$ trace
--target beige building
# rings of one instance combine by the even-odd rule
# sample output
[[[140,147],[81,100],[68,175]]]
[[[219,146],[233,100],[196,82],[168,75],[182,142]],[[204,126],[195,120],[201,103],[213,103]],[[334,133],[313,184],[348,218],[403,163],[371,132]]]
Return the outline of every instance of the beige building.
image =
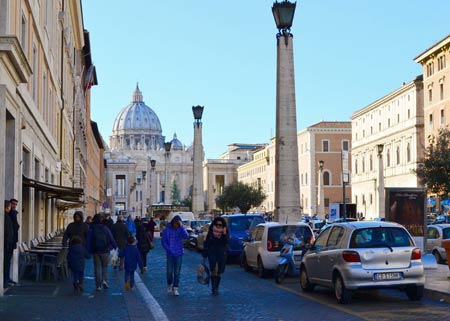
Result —
[[[224,187],[234,182],[238,181],[238,173],[237,169],[239,166],[252,160],[253,153],[266,145],[264,144],[241,144],[237,143],[228,145],[228,150],[217,159],[208,159],[203,162],[203,175],[206,207],[205,210],[211,213],[217,209],[215,198],[223,192]]]
[[[0,0],[0,167],[4,169],[0,173],[0,199],[18,198],[19,202],[19,241],[27,241],[64,227],[72,215],[70,208],[83,206],[86,148],[85,141],[79,139],[90,123],[86,118],[86,89],[83,85],[86,79],[85,61],[83,50],[85,43],[81,4],[80,0],[30,1]],[[3,254],[3,226],[0,224],[0,262]],[[17,252],[13,264],[13,278],[17,281]],[[3,222],[3,210],[0,214],[0,221]]]
[[[319,169],[318,164],[321,159],[325,163],[322,171],[323,183],[323,199],[324,203],[322,217],[329,213],[329,203],[339,203],[343,202],[342,167],[341,155],[343,150],[350,151],[351,127],[350,122],[320,122],[297,133],[299,157],[299,173],[300,193],[299,197],[303,215],[312,215],[318,213]],[[273,213],[274,209],[275,183],[275,139],[271,139],[271,144],[256,151],[253,155],[253,159],[237,168],[239,181],[256,187],[261,186],[268,197],[258,208],[251,209],[251,211]],[[346,188],[346,200],[350,202],[351,188],[347,183]]]
[[[416,57],[414,60],[422,65],[423,69],[423,92],[424,98],[423,98],[425,134],[424,137],[426,138],[430,135],[437,135],[439,129],[450,125],[450,35],[436,43]],[[426,139],[425,146],[428,146],[428,140]]]
[[[133,216],[142,216],[146,214],[149,206],[156,203],[175,204],[192,196],[193,170],[193,149],[192,145],[188,147],[182,144],[175,134],[172,139],[166,142],[172,147],[168,153],[165,149],[166,137],[162,135],[162,127],[158,117],[154,110],[145,104],[142,93],[137,85],[131,102],[120,111],[115,120],[110,138],[110,145],[109,150],[105,152],[106,167],[106,183],[108,208],[114,213],[126,211]],[[178,192],[177,196],[174,192],[174,185]],[[152,160],[155,166],[152,168]]]
[[[418,167],[418,162],[423,156],[424,130],[424,117],[423,88],[422,75],[408,83],[405,83],[399,88],[354,113],[351,117],[352,131],[352,148],[351,152],[353,161],[351,180],[352,184],[352,202],[357,203],[357,210],[367,218],[384,217],[384,207],[379,204],[383,202],[384,196],[379,194],[380,176],[383,180],[381,187],[420,187],[417,176],[412,172]],[[377,148],[378,144],[383,147],[380,165]]]

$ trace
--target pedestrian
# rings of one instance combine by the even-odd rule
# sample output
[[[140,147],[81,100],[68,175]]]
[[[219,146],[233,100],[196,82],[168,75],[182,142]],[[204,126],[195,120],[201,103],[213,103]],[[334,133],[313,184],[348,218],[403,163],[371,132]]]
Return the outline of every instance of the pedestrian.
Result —
[[[127,218],[127,223],[126,221],[128,229],[128,230],[130,234],[130,235],[135,236],[136,232],[136,229],[134,221],[133,222],[132,218],[130,214]]]
[[[125,276],[125,290],[133,290],[135,286],[134,274],[138,267],[138,265],[142,273],[143,268],[143,264],[141,256],[138,249],[136,245],[136,240],[133,236],[129,236],[127,240],[127,245],[124,249],[119,252],[119,257],[124,258]]]
[[[150,235],[152,242],[154,238],[154,233],[156,224],[154,220],[154,217],[151,217],[149,222],[147,224],[147,230]]]
[[[90,257],[88,252],[82,242],[81,237],[75,236],[69,241],[69,247],[67,257],[68,268],[72,271],[74,292],[84,291],[83,285],[85,264],[85,259]]]
[[[73,218],[74,222],[70,223],[67,227],[63,235],[62,243],[63,247],[66,247],[67,245],[68,240],[72,239],[73,237],[77,236],[82,240],[82,244],[85,245],[89,227],[86,223],[83,222],[83,212],[81,211],[76,211],[73,216]]]
[[[91,225],[92,221],[92,217],[91,216],[87,216],[85,220],[85,222],[89,227]]]
[[[111,230],[114,223],[114,222],[111,217],[111,216],[107,214],[104,218],[103,216],[103,224],[109,228]]]
[[[17,210],[18,200],[13,198],[10,200],[11,206],[11,210],[9,214],[11,218],[13,223],[14,237],[14,249],[17,248],[18,237],[18,233],[20,226],[18,222],[18,217],[17,219],[18,212]]]
[[[179,215],[175,215],[170,222],[165,228],[162,233],[162,237],[161,239],[162,245],[166,252],[166,262],[167,292],[172,293],[177,297],[179,294],[179,281],[183,255],[184,251],[183,244],[183,239],[187,239],[189,235],[186,230]]]
[[[212,294],[215,295],[219,294],[219,286],[221,279],[221,275],[225,272],[227,246],[229,238],[226,222],[222,217],[216,217],[210,225],[204,244],[204,248],[202,254],[203,257],[208,259],[211,278]]]
[[[4,248],[3,271],[3,288],[7,288],[12,285],[14,285],[10,277],[10,267],[11,259],[13,255],[14,247],[14,228],[13,221],[10,214],[11,208],[11,203],[9,200],[5,200],[4,205]]]
[[[108,277],[108,265],[109,253],[112,248],[117,249],[117,244],[114,239],[109,228],[103,225],[100,213],[93,216],[93,223],[87,235],[87,248],[90,254],[93,255],[95,276],[96,290],[101,291],[103,285],[104,290],[110,288],[107,281]]]
[[[147,270],[147,257],[148,253],[150,250],[152,245],[152,241],[149,234],[148,235],[147,230],[146,228],[140,220],[138,220],[137,223],[136,237],[137,241],[137,247],[141,255],[143,266],[142,273],[145,273]]]
[[[129,235],[128,227],[127,226],[123,219],[122,215],[118,215],[116,223],[112,226],[111,231],[114,238],[118,246],[119,251],[123,250],[127,244],[127,239]],[[119,270],[123,270],[124,266],[124,258],[119,256],[120,260],[119,266]],[[118,266],[114,266],[115,269]]]

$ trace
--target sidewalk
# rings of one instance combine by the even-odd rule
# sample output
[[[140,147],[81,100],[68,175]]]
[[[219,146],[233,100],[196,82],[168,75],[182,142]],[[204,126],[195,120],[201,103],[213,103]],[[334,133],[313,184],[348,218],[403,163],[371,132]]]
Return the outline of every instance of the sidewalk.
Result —
[[[17,321],[44,320],[59,321],[112,320],[121,320],[134,321],[153,320],[151,313],[146,307],[138,291],[124,291],[124,276],[123,271],[113,270],[110,266],[108,277],[109,289],[96,292],[95,287],[93,264],[93,259],[86,260],[85,279],[85,291],[77,295],[73,291],[71,278],[63,281],[50,281],[36,282],[31,279],[21,280],[19,284],[7,290],[3,298],[0,298],[0,321]]]
[[[449,268],[447,264],[437,264],[437,269],[426,269],[425,274],[426,278],[424,295],[427,297],[438,300],[442,300],[450,304],[450,280],[448,277],[450,274]]]

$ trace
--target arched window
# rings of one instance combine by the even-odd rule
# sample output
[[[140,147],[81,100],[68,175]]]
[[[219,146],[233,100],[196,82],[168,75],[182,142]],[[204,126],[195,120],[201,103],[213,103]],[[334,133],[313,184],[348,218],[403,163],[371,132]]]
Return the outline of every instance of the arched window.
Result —
[[[326,186],[330,186],[331,184],[330,173],[328,171],[324,171],[326,172],[323,172],[323,184]]]

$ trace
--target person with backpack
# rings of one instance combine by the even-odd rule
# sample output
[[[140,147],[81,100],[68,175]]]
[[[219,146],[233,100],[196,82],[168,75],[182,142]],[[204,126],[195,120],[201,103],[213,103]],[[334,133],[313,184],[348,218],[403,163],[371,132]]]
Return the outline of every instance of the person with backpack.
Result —
[[[94,261],[94,265],[96,289],[97,291],[101,291],[102,285],[104,289],[110,288],[107,281],[108,273],[108,269],[109,253],[112,248],[117,249],[117,244],[113,237],[109,228],[104,225],[100,214],[96,214],[93,218],[93,222],[87,236],[87,248],[89,252],[93,257]]]
[[[125,290],[134,290],[135,285],[134,274],[138,266],[142,272],[143,268],[143,264],[140,253],[136,245],[136,240],[133,236],[129,236],[127,241],[128,245],[124,249],[119,252],[119,257],[124,258],[125,270]]]
[[[152,246],[152,241],[149,234],[148,234],[146,229],[141,220],[137,221],[136,235],[137,243],[137,247],[141,255],[143,265],[143,269],[141,269],[142,273],[145,273],[147,270],[147,256]]]

